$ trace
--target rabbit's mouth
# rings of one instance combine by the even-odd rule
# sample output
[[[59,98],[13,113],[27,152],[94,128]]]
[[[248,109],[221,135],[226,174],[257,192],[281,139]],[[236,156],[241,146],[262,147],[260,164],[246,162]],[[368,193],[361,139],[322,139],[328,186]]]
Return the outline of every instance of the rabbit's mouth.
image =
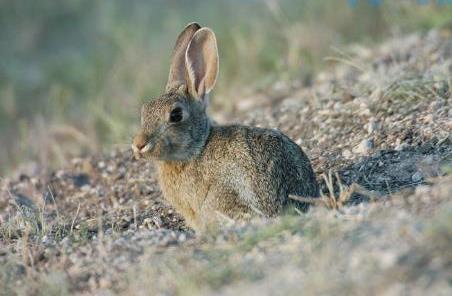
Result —
[[[136,159],[140,159],[143,157],[154,148],[155,144],[150,141],[148,141],[144,146],[140,147],[134,144],[132,144],[132,147],[133,153]]]

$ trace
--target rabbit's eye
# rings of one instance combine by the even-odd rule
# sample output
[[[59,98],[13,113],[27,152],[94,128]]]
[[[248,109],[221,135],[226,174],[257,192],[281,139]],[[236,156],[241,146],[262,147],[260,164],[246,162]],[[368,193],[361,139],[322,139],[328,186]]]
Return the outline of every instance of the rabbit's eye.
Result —
[[[180,122],[183,118],[183,111],[181,107],[175,107],[171,112],[169,117],[169,121],[173,123]]]

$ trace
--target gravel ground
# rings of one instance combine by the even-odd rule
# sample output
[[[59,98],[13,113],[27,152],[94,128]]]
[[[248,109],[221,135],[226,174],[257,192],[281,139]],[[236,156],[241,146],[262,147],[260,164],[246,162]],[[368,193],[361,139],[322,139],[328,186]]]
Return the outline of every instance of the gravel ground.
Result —
[[[452,93],[452,40],[447,32],[432,31],[426,35],[416,34],[390,40],[375,48],[352,47],[330,59],[331,67],[308,85],[295,81],[277,83],[246,98],[238,104],[234,114],[215,114],[223,120],[280,129],[296,141],[310,157],[324,192],[324,203],[312,207],[307,214],[233,224],[217,233],[198,236],[185,226],[183,219],[162,200],[152,164],[134,160],[130,151],[116,151],[106,154],[72,160],[65,168],[48,173],[23,171],[0,180],[0,294],[66,294],[71,293],[108,295],[118,293],[147,294],[294,294],[302,290],[309,294],[423,294],[428,291],[434,294],[450,295],[452,274],[452,179],[448,175],[452,170]]]

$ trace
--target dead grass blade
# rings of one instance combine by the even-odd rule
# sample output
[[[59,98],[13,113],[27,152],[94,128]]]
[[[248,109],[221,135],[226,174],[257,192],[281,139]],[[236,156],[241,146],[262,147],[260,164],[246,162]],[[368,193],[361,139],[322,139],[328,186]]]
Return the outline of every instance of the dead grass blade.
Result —
[[[347,204],[347,203],[355,193],[363,195],[368,196],[372,199],[376,197],[376,194],[366,189],[362,186],[356,183],[353,183],[349,186],[344,185],[341,180],[337,172],[334,173],[334,179],[331,171],[327,174],[322,175],[329,193],[321,193],[319,198],[296,196],[298,195],[289,195],[289,198],[293,200],[327,208],[333,210],[339,210]],[[338,190],[337,195],[334,189],[334,185],[338,185]]]

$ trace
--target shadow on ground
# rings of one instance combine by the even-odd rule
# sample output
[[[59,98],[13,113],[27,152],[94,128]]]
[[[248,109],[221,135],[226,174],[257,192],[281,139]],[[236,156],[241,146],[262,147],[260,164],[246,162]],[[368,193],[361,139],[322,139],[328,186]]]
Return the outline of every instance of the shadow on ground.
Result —
[[[424,185],[429,183],[429,178],[440,176],[444,175],[452,166],[452,147],[450,139],[441,141],[433,140],[419,146],[415,146],[407,147],[401,150],[380,150],[367,157],[361,158],[358,161],[338,170],[338,175],[342,184],[349,186],[353,184],[358,184],[370,192],[375,196],[382,196],[399,192],[400,190],[412,189],[419,185]],[[353,204],[369,200],[368,196],[356,193],[352,195],[349,201]],[[324,178],[320,180],[322,191],[324,194],[328,194],[328,187]],[[339,184],[336,176],[333,174],[333,183],[336,194],[339,194]]]

